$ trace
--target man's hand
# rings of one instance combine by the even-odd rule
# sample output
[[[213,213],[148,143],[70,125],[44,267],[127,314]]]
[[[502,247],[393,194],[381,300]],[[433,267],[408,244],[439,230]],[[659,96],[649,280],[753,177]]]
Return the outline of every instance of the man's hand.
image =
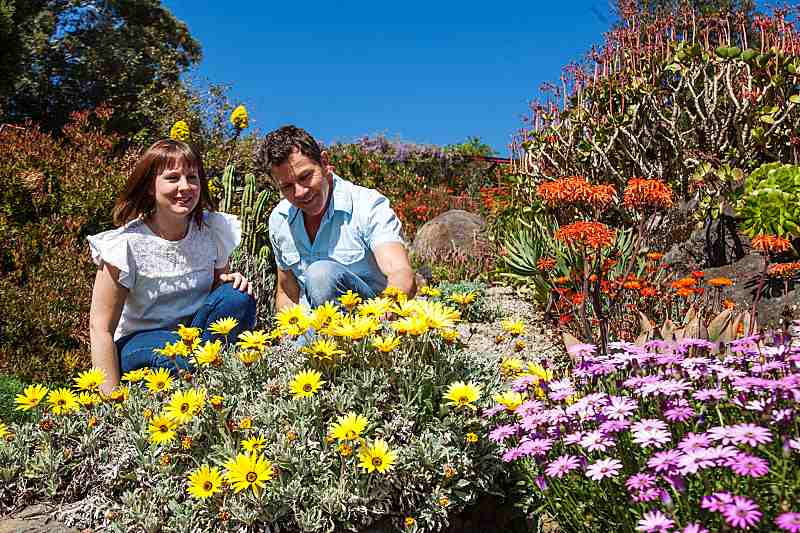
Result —
[[[374,255],[379,268],[387,278],[387,287],[395,287],[403,291],[410,298],[414,298],[416,291],[415,275],[409,261],[407,252],[403,244],[398,242],[392,242],[379,245],[373,250]]]
[[[233,273],[224,273],[219,276],[219,280],[223,283],[228,282],[232,282],[234,288],[246,293],[252,296],[253,292],[251,283],[240,273],[235,272]]]

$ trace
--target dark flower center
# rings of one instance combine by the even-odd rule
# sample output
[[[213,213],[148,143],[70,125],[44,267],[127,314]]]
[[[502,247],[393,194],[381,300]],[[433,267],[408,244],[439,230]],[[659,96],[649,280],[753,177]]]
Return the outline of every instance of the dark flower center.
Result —
[[[203,489],[206,491],[211,491],[212,487],[213,489],[213,484],[209,481],[205,481],[203,485]]]
[[[256,481],[258,477],[256,473],[254,472],[248,472],[246,476],[246,480],[250,483],[254,483]]]
[[[372,465],[376,467],[380,467],[383,463],[382,459],[379,457],[373,457],[372,461]]]
[[[312,386],[309,384],[305,384],[303,387],[303,391],[307,393],[312,391]]]

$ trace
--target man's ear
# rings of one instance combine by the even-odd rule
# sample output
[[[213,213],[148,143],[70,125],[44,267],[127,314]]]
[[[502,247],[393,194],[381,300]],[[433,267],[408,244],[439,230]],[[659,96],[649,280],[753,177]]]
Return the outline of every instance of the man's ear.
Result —
[[[328,154],[326,151],[321,151],[320,157],[321,161],[321,165],[323,169],[324,175],[327,177],[331,175],[334,169],[330,162]]]

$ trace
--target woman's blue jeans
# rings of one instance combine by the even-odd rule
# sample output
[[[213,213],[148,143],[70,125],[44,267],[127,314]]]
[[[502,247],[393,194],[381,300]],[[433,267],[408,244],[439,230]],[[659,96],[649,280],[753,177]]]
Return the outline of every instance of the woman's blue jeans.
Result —
[[[246,293],[234,288],[231,283],[222,283],[207,296],[199,310],[195,314],[191,322],[191,327],[202,328],[201,342],[223,338],[222,336],[211,333],[208,329],[211,323],[221,318],[231,317],[238,320],[238,325],[227,335],[228,339],[235,339],[243,331],[252,329],[255,323],[256,305],[254,298]],[[179,369],[189,369],[192,365],[183,357],[168,358],[154,351],[178,340],[179,336],[173,330],[161,329],[155,329],[136,332],[115,341],[122,373],[144,367],[169,369],[173,374]]]

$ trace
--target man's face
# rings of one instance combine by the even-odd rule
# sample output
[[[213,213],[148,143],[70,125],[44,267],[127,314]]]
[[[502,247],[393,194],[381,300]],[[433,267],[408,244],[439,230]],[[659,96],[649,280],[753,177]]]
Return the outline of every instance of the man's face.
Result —
[[[327,206],[332,186],[332,173],[326,169],[327,163],[327,154],[322,153],[322,165],[318,164],[298,150],[294,150],[283,164],[271,166],[271,175],[283,196],[294,206],[303,211],[305,215],[312,217],[321,217]]]

